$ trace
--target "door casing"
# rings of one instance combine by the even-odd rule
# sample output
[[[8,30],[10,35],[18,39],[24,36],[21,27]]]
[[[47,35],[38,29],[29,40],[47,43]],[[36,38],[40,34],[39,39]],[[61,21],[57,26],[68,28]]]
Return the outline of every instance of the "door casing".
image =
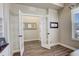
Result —
[[[33,14],[29,14],[21,12],[21,16],[36,16],[40,18],[41,20],[42,18],[42,20],[39,21],[42,22],[43,19],[44,18],[42,17],[47,17],[47,15],[41,15]],[[44,45],[43,42],[43,38],[41,41],[41,46],[44,48],[50,49],[50,44],[48,40],[48,35],[46,31],[46,35],[45,33],[47,39],[48,45]],[[47,18],[46,20],[46,26],[47,24]],[[41,33],[40,36],[41,38]],[[48,28],[48,27],[47,26],[47,28]],[[44,30],[44,29],[43,28],[43,30]],[[46,30],[46,29],[45,28],[45,30]]]

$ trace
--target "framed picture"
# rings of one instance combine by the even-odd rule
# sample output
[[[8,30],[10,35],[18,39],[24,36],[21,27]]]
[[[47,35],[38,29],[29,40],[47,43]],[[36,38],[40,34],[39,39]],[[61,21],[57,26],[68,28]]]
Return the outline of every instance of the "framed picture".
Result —
[[[24,30],[36,30],[37,28],[37,24],[35,23],[24,23]]]
[[[50,22],[50,28],[58,28],[58,22]]]

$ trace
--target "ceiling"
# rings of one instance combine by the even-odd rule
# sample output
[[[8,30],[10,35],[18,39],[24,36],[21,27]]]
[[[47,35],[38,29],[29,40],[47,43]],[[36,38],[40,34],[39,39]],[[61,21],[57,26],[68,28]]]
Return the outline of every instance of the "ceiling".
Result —
[[[25,5],[34,7],[47,9],[48,8],[60,9],[60,8],[64,7],[64,3],[18,3],[21,5]]]

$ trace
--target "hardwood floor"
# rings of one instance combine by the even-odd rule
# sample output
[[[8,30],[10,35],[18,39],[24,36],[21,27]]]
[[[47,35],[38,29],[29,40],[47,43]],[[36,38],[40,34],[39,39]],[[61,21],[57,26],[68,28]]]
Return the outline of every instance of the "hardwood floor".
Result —
[[[40,41],[32,41],[28,42],[25,42],[24,46],[25,44],[25,49],[24,47],[25,50],[23,56],[69,56],[69,55],[73,50],[67,48],[60,45],[57,45],[53,47],[49,50],[49,49],[42,48],[40,44]],[[20,53],[18,52],[13,54],[15,55],[13,56],[20,56]]]
[[[60,45],[57,45],[53,47],[49,50],[49,49],[42,48],[39,41],[33,41],[29,42],[25,42],[25,50],[23,55],[26,56],[69,56],[69,55],[73,50],[67,48]]]

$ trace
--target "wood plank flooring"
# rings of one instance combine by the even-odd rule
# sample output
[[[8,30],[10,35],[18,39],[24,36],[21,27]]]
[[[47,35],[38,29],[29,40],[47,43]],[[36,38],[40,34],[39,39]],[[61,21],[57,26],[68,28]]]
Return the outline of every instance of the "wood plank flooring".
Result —
[[[69,55],[73,50],[67,48],[60,45],[57,45],[53,47],[49,50],[49,49],[42,48],[40,44],[40,41],[32,41],[28,42],[25,42],[24,46],[25,44],[25,50],[23,56],[69,56]]]
[[[69,55],[73,50],[67,48],[60,45],[57,45],[53,47],[49,50],[49,49],[42,48],[40,42],[41,41],[32,41],[28,42],[25,42],[24,46],[25,44],[25,49],[24,47],[25,50],[23,56],[69,56]],[[14,56],[20,56],[20,54],[21,53],[18,52],[14,53],[13,57]]]

